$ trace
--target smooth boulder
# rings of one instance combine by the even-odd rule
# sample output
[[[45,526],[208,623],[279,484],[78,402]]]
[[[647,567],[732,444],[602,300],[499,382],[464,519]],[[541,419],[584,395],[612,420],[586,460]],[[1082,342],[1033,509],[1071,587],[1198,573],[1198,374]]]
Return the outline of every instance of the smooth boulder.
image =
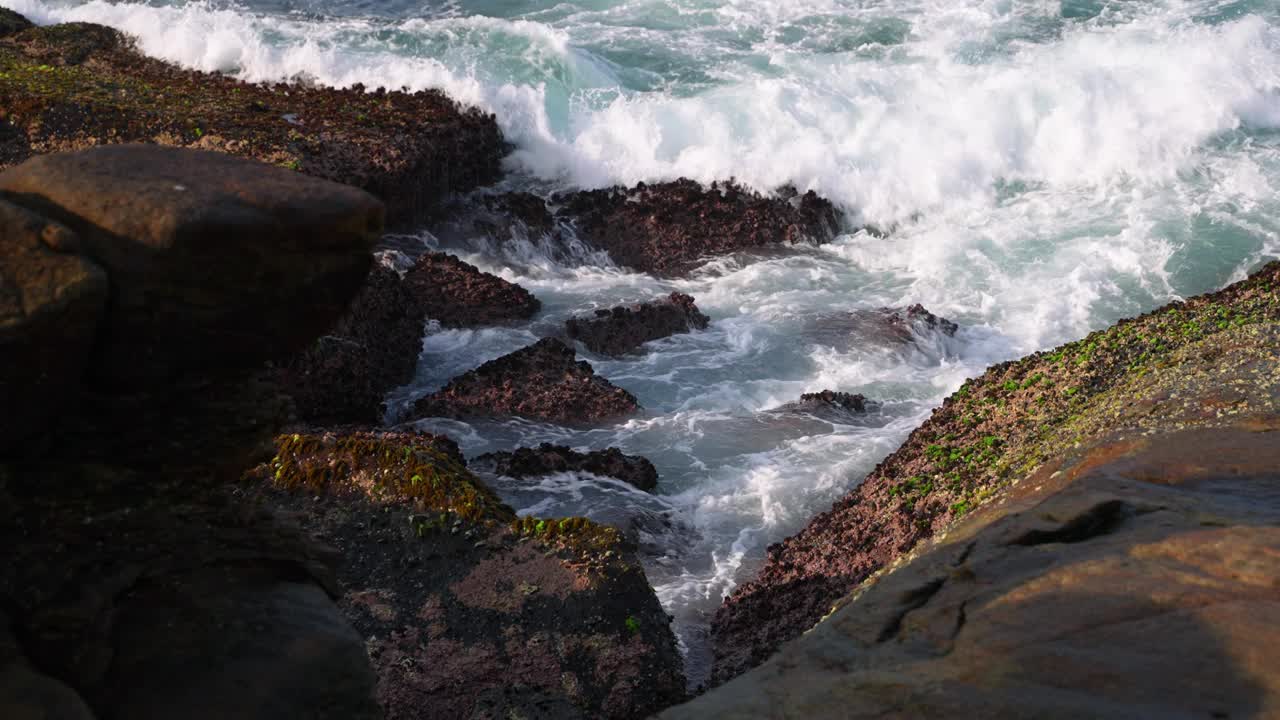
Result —
[[[370,268],[372,246],[382,232],[383,204],[364,191],[224,154],[141,145],[123,145],[38,157],[0,174],[0,191],[11,200],[63,222],[80,236],[84,253],[106,270],[111,280],[111,299],[91,365],[93,384],[102,389],[147,389],[186,375],[223,375],[256,367],[269,358],[288,356],[328,329],[343,312]]]

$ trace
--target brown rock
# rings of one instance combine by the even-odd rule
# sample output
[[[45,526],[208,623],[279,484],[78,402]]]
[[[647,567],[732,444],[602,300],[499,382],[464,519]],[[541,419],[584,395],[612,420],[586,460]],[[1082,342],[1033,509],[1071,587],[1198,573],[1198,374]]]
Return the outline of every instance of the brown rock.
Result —
[[[464,327],[496,324],[509,321],[528,319],[538,312],[542,305],[527,290],[445,253],[433,252],[421,256],[405,275],[404,281],[417,306],[428,318],[438,320],[444,327]]]
[[[608,422],[637,412],[641,408],[633,395],[597,376],[587,361],[576,361],[575,351],[557,339],[545,338],[532,345],[487,363],[452,380],[442,389],[416,402],[413,411],[419,417],[499,417],[516,416],[574,425]]]
[[[674,292],[666,298],[630,306],[618,306],[608,310],[597,310],[594,317],[571,318],[565,323],[569,337],[580,341],[593,352],[608,355],[620,355],[635,351],[646,342],[707,327],[710,320],[698,310],[691,296]]]
[[[844,420],[852,416],[863,415],[875,404],[862,395],[828,390],[802,394],[798,401],[782,405],[774,412],[801,413],[834,420]]]
[[[580,453],[567,447],[543,443],[536,448],[519,448],[512,452],[491,453],[477,457],[471,463],[472,468],[489,470],[495,474],[518,478],[542,476],[563,472],[584,472],[623,480],[642,490],[651,491],[656,488],[658,477],[657,470],[649,460],[640,456],[627,455],[617,448]]]
[[[40,157],[0,174],[0,190],[14,201],[48,214],[78,231],[86,253],[111,276],[112,298],[92,365],[93,380],[101,387],[137,388],[167,382],[182,374],[223,374],[253,367],[265,360],[295,351],[332,325],[368,273],[371,248],[382,229],[382,204],[362,191],[226,155],[148,146],[109,146],[81,152]]]
[[[747,191],[731,181],[706,187],[687,179],[672,182],[580,192],[556,197],[560,216],[574,221],[583,238],[607,251],[617,264],[661,275],[678,275],[690,271],[707,257],[796,242],[824,242],[833,238],[841,220],[834,206],[811,191],[802,195],[787,189],[772,197]]]
[[[905,308],[863,309],[836,313],[819,318],[808,328],[808,334],[822,344],[845,350],[868,344],[881,347],[907,346],[932,335],[953,336],[958,329],[958,325],[951,321],[933,314],[918,303]]]
[[[19,447],[25,439],[42,431],[56,415],[66,411],[79,390],[107,297],[107,275],[89,259],[75,253],[78,239],[68,228],[0,199],[0,358],[0,408],[0,455]]]

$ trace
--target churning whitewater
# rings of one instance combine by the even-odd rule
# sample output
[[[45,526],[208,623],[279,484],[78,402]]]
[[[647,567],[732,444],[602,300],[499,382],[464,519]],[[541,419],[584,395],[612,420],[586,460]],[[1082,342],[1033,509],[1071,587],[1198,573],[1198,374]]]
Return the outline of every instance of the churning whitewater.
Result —
[[[558,331],[566,317],[600,307],[685,291],[712,320],[710,329],[655,342],[647,354],[623,359],[588,358],[599,373],[638,396],[646,414],[614,427],[582,431],[528,422],[420,424],[456,438],[469,455],[549,440],[580,447],[615,447],[651,458],[663,478],[653,496],[608,479],[570,475],[496,486],[524,513],[583,514],[636,531],[649,575],[682,637],[693,683],[707,674],[706,626],[721,597],[757,567],[767,545],[793,532],[855,484],[950,392],[990,364],[1075,339],[1124,317],[1242,278],[1251,267],[1280,253],[1280,7],[1272,0],[583,0],[559,2],[311,0],[127,3],[0,0],[38,22],[93,21],[136,34],[144,52],[197,69],[228,72],[247,80],[308,79],[328,84],[444,89],[457,99],[493,111],[512,145],[507,186],[539,193],[686,177],[707,182],[733,177],[763,192],[788,183],[824,195],[845,210],[851,232],[824,247],[713,261],[686,280],[661,280],[620,270],[582,247],[550,247],[537,236],[499,248],[461,241],[448,249],[531,290],[545,305],[537,320],[525,327],[437,332],[426,337],[419,378],[392,398],[400,407],[465,370]],[[955,337],[924,332],[906,346],[885,347],[870,341],[833,342],[821,327],[834,312],[918,303],[962,325]],[[880,404],[868,415],[834,420],[770,411],[806,392],[826,389],[861,393]],[[887,237],[851,230],[866,225],[892,230]],[[412,242],[439,243],[426,231]]]

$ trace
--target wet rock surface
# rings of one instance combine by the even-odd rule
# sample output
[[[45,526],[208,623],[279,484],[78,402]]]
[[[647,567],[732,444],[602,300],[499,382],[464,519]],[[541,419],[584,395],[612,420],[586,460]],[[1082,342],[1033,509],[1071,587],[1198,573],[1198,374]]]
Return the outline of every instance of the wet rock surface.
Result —
[[[289,355],[329,328],[361,285],[371,265],[370,250],[382,231],[383,204],[361,190],[218,153],[138,145],[123,145],[38,157],[0,174],[0,194],[63,223],[77,234],[84,253],[109,274],[111,285],[110,304],[91,363],[93,381],[101,387],[138,388],[167,383],[183,375],[223,375],[254,368],[266,357]]]
[[[105,27],[82,22],[12,31],[22,23],[7,14],[0,22],[0,118],[20,133],[0,140],[0,162],[18,162],[32,155],[113,143],[140,142],[213,150],[248,157],[317,177],[347,183],[366,190],[387,203],[389,224],[406,227],[427,216],[446,195],[497,180],[507,148],[493,116],[459,106],[441,92],[368,92],[361,86],[341,90],[304,84],[255,85],[226,76],[185,70],[140,54],[125,35]]]
[[[784,404],[773,411],[780,413],[799,413],[812,415],[817,417],[839,421],[862,415],[875,408],[877,404],[860,394],[853,394],[828,390],[813,393],[803,393],[798,401]]]
[[[575,351],[558,339],[545,338],[532,345],[489,362],[450,381],[444,388],[415,402],[413,408],[415,417],[521,417],[555,422],[567,425],[579,425],[609,422],[635,413],[641,408],[634,396],[595,374],[589,363],[577,360]]]
[[[405,275],[404,282],[416,305],[427,317],[439,321],[443,327],[468,327],[497,324],[529,319],[541,309],[541,303],[525,289],[492,274],[484,272],[452,255],[440,252],[430,252],[419,257]]]
[[[1051,462],[1062,462],[1076,442],[1090,448],[1130,426],[1134,433],[1167,433],[1189,426],[1214,426],[1248,414],[1263,423],[1276,414],[1276,323],[1280,322],[1280,263],[1272,263],[1224,290],[1170,306],[1061,347],[990,368],[982,377],[968,382],[856,489],[795,535],[770,548],[767,562],[755,579],[740,586],[718,611],[713,623],[716,682],[725,681],[764,661],[785,642],[801,635],[873,573],[982,505],[1001,502],[1002,490]]]
[[[847,350],[859,346],[895,348],[919,344],[934,338],[954,336],[959,327],[956,323],[933,314],[919,304],[903,308],[862,309],[837,313],[821,317],[812,323],[808,333],[818,342],[838,349]]]
[[[698,310],[692,296],[674,292],[667,297],[649,302],[598,310],[591,316],[569,318],[565,325],[568,337],[581,342],[590,350],[599,354],[617,356],[637,351],[646,342],[706,328],[711,320]]]
[[[690,271],[708,257],[781,244],[826,242],[835,236],[841,221],[833,205],[812,192],[798,194],[791,190],[767,197],[747,190],[732,182],[714,183],[709,187],[683,179],[671,182],[639,185],[628,189],[618,187],[556,196],[552,201],[558,206],[557,217],[573,221],[583,239],[607,251],[616,264],[660,275],[679,275]]]
[[[311,346],[282,367],[280,373],[281,386],[295,401],[298,420],[311,425],[356,424],[378,424],[384,415],[383,401],[389,391],[412,380],[425,331],[426,317],[408,288],[395,271],[378,263],[368,274],[364,286],[335,326]]]
[[[649,460],[640,456],[627,455],[617,448],[610,448],[583,453],[564,446],[543,443],[536,448],[519,448],[512,452],[489,453],[476,458],[470,463],[473,468],[511,477],[519,478],[543,476],[563,472],[584,472],[625,481],[642,490],[651,491],[656,488],[658,477],[657,470]]]
[[[615,530],[583,519],[519,518],[463,466],[456,446],[449,439],[423,433],[358,432],[288,435],[278,438],[276,460],[256,472],[250,483],[260,483],[272,504],[296,513],[305,528],[339,549],[345,560],[340,575],[346,590],[341,606],[369,643],[369,653],[378,674],[378,699],[386,718],[643,718],[684,696],[680,659],[669,624],[628,543]]]

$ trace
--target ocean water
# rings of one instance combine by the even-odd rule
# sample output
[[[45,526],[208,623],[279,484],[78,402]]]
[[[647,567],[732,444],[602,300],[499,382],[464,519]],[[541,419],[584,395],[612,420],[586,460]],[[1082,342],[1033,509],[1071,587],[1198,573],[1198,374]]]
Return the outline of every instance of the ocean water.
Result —
[[[639,540],[646,568],[684,643],[692,683],[708,669],[707,622],[722,597],[757,568],[766,546],[793,532],[855,484],[963,381],[991,364],[1077,338],[1122,318],[1235,281],[1280,251],[1280,8],[1274,0],[552,0],[135,2],[0,0],[41,23],[84,19],[136,34],[143,51],[184,65],[260,81],[304,77],[331,84],[441,89],[494,113],[514,146],[505,186],[543,192],[686,177],[707,181],[732,177],[764,191],[788,182],[838,202],[851,221],[895,228],[887,238],[850,231],[822,248],[714,260],[686,280],[664,280],[620,270],[580,247],[552,247],[537,237],[500,248],[466,236],[446,243],[466,259],[523,285],[544,301],[545,311],[528,326],[437,332],[426,338],[418,380],[391,398],[399,406],[472,367],[551,333],[571,314],[678,290],[691,293],[713,321],[708,330],[655,342],[644,355],[622,359],[588,358],[600,373],[639,396],[646,413],[618,425],[586,431],[527,422],[420,424],[453,435],[470,454],[550,440],[585,448],[617,446],[653,459],[663,478],[653,496],[602,478],[562,474],[534,484],[494,480],[521,512],[587,515],[623,526]],[[834,334],[832,318],[842,312],[917,302],[963,326],[953,339],[925,332],[903,347]],[[864,417],[832,420],[773,411],[803,392],[824,389],[864,393],[880,405]],[[405,242],[442,243],[427,231]]]

